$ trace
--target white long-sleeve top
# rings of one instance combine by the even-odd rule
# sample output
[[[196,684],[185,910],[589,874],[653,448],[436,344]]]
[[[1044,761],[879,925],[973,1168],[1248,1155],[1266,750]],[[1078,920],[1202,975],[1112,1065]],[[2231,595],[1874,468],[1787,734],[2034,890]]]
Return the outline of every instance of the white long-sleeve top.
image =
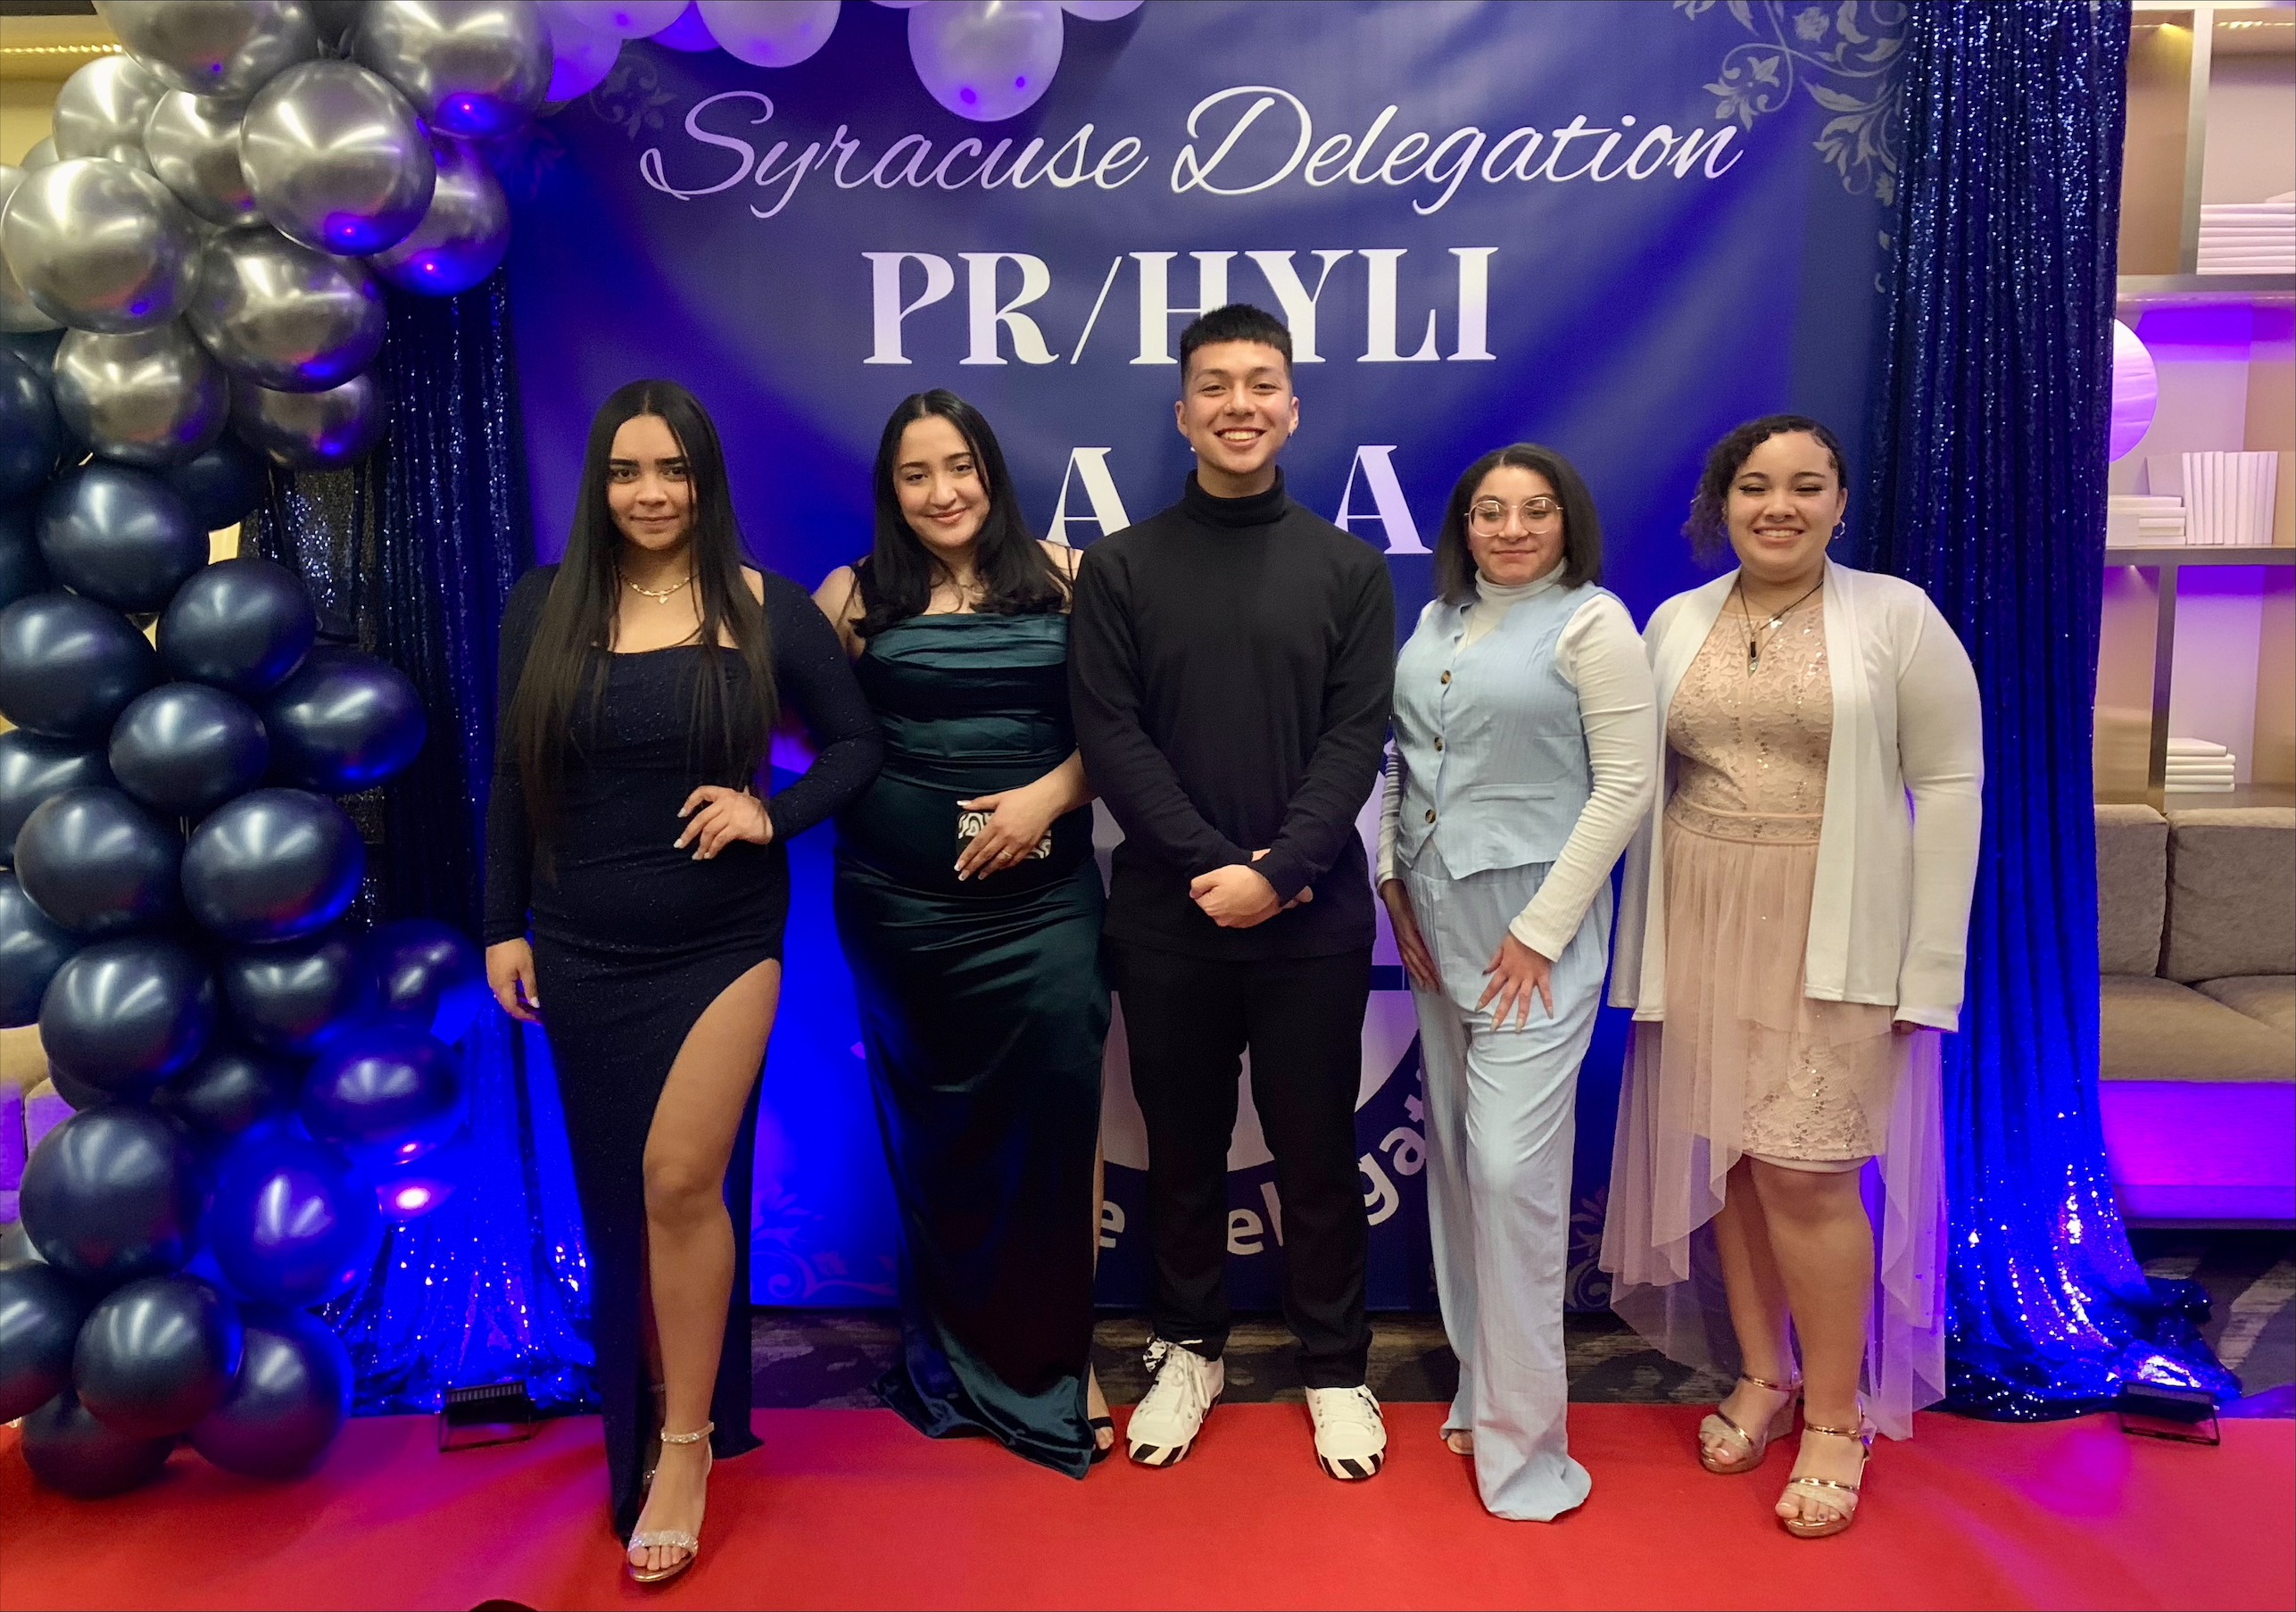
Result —
[[[1834,719],[1804,972],[1809,998],[1894,1006],[1898,1019],[1954,1030],[1964,990],[1967,935],[1979,843],[1983,766],[1982,708],[1968,652],[1921,588],[1898,578],[1828,563],[1821,588]],[[1612,977],[1612,1003],[1633,1009],[1637,1019],[1662,1019],[1666,996],[1663,832],[1673,769],[1662,766],[1658,789],[1628,855]],[[1658,744],[1675,691],[1728,602],[1737,571],[1660,604],[1643,634],[1655,686]]]
[[[1643,644],[1625,608],[1612,595],[1596,593],[1575,611],[1557,639],[1553,661],[1558,676],[1577,691],[1591,776],[1591,793],[1572,832],[1538,893],[1508,926],[1519,942],[1551,960],[1560,956],[1639,824],[1654,787],[1657,754],[1653,691]],[[1478,577],[1478,598],[1467,615],[1463,644],[1471,644],[1495,629],[1513,606],[1554,586],[1559,571],[1525,585],[1503,588]],[[1396,854],[1404,783],[1402,757],[1391,744],[1384,780],[1376,875],[1379,883],[1399,877]]]

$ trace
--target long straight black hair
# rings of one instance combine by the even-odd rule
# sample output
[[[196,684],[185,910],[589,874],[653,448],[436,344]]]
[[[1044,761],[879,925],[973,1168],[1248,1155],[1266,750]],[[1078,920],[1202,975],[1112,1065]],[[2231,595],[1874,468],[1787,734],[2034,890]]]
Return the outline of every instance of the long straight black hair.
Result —
[[[934,586],[946,577],[946,569],[911,528],[900,508],[895,482],[902,436],[909,425],[932,416],[947,420],[965,441],[988,497],[989,508],[974,543],[974,574],[985,591],[974,608],[979,614],[1053,614],[1065,608],[1070,586],[1025,524],[998,439],[981,411],[947,389],[937,388],[906,397],[891,413],[882,435],[874,466],[874,536],[872,553],[858,570],[864,613],[855,624],[857,635],[869,638],[927,611]]]
[[[545,600],[507,720],[510,726],[533,833],[547,860],[558,825],[568,753],[594,727],[624,588],[619,562],[623,537],[608,505],[609,461],[617,431],[630,419],[650,416],[664,420],[687,461],[692,517],[687,540],[700,614],[699,661],[692,678],[688,742],[692,766],[709,779],[733,786],[747,785],[766,755],[778,705],[766,618],[742,575],[743,544],[729,496],[723,449],[714,424],[698,399],[675,381],[634,381],[618,389],[598,408],[588,434],[577,499],[566,551]],[[733,679],[735,662],[747,672],[747,686],[737,696]]]

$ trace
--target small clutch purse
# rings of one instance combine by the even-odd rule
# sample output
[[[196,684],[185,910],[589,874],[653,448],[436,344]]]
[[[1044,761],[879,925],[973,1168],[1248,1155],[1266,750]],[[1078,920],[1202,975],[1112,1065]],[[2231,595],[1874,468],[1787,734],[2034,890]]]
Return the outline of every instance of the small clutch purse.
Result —
[[[975,810],[959,810],[957,827],[957,850],[960,858],[970,844],[988,826],[991,813]],[[1022,860],[1048,860],[1052,852],[1052,834],[1049,829]]]

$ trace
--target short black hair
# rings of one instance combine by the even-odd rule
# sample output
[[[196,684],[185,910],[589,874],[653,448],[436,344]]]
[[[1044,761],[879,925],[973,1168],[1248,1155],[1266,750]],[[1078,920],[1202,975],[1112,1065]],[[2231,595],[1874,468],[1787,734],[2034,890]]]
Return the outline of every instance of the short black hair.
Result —
[[[1292,365],[1292,343],[1288,328],[1273,315],[1251,303],[1233,303],[1201,314],[1183,329],[1180,340],[1181,377],[1185,383],[1193,354],[1205,345],[1231,342],[1251,342],[1272,347],[1282,355],[1288,378]]]
[[[1469,466],[1455,484],[1445,510],[1432,561],[1436,595],[1447,604],[1463,604],[1475,596],[1475,568],[1466,534],[1467,512],[1478,486],[1491,471],[1504,467],[1537,472],[1549,483],[1561,507],[1564,528],[1562,557],[1556,580],[1564,588],[1601,582],[1602,536],[1599,518],[1592,494],[1570,460],[1555,450],[1533,443],[1519,443],[1488,452]]]
[[[1683,529],[1699,559],[1712,563],[1728,549],[1727,505],[1729,485],[1759,445],[1778,435],[1806,434],[1814,437],[1828,453],[1838,481],[1846,487],[1846,456],[1839,440],[1827,426],[1811,417],[1778,412],[1744,423],[1716,442],[1709,451]]]

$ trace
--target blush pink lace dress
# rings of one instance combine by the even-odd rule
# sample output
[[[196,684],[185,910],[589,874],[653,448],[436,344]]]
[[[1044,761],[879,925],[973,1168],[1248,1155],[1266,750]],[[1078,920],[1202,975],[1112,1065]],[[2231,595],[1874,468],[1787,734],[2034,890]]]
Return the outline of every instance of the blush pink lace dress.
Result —
[[[1708,1224],[1723,1201],[1728,1171],[1743,1155],[1799,1170],[1859,1170],[1877,1230],[1877,1282],[1865,1376],[1869,1411],[1886,1433],[1907,1436],[1912,1409],[1943,1396],[1942,1179],[1935,1033],[1895,1036],[1891,1007],[1814,1000],[1804,993],[1804,970],[1832,730],[1833,696],[1821,602],[1815,597],[1789,611],[1749,672],[1746,622],[1727,607],[1677,689],[1666,716],[1668,794],[1664,837],[1666,1017],[1634,1025],[1601,1263],[1613,1274],[1613,1308],[1673,1359],[1728,1375],[1738,1367]]]

